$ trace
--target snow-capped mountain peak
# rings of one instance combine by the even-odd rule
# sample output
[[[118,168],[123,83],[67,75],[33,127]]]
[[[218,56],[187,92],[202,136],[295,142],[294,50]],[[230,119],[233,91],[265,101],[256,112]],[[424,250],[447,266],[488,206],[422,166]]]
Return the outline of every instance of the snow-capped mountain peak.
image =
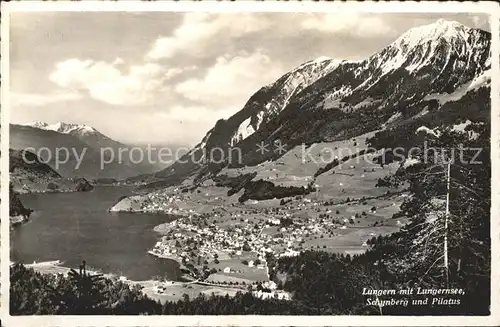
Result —
[[[23,126],[28,126],[41,129],[47,129],[48,125],[48,124],[44,122],[36,121],[31,123],[23,124]]]
[[[70,123],[58,122],[54,124],[49,124],[42,122],[37,121],[32,123],[24,124],[22,125],[47,130],[49,130],[65,134],[70,134],[74,133],[83,134],[91,134],[98,133],[96,129],[90,126],[82,124],[74,124]]]
[[[264,87],[265,93],[273,95],[271,96],[267,95],[266,100],[260,101],[251,101],[246,105],[254,109],[247,115],[241,115],[241,119],[234,127],[233,133],[229,142],[231,146],[245,139],[254,133],[259,130],[260,126],[279,114],[289,103],[291,99],[317,80],[323,77],[347,61],[332,59],[326,56],[322,56],[304,63],[289,72],[276,81]]]
[[[435,42],[440,40],[444,40],[449,42],[457,38],[467,40],[467,34],[471,29],[462,24],[455,21],[449,21],[442,19],[440,19],[434,23],[410,29],[394,42],[393,45],[402,47],[404,52],[423,43],[430,42]]]
[[[97,148],[102,147],[121,147],[123,144],[112,139],[102,133],[93,127],[88,125],[71,123],[59,122],[52,124],[37,121],[32,123],[22,124],[22,126],[27,126],[38,129],[48,131],[64,134],[70,135],[82,141],[87,144]]]
[[[486,32],[476,29],[470,28],[458,22],[441,19],[431,24],[413,28],[409,30],[380,52],[375,54],[365,61],[365,67],[379,68],[382,75],[385,75],[400,68],[407,70],[410,74],[414,74],[423,68],[430,67],[441,69],[447,65],[451,58],[459,58],[456,64],[463,65],[467,65],[480,59],[473,56],[478,53],[482,55],[482,51],[488,44]]]
[[[86,125],[82,124],[82,125],[77,124],[73,124],[67,123],[59,122],[53,125],[52,124],[52,128],[57,131],[63,133],[69,133],[73,131],[78,131],[82,133],[93,133],[97,132],[93,127]]]

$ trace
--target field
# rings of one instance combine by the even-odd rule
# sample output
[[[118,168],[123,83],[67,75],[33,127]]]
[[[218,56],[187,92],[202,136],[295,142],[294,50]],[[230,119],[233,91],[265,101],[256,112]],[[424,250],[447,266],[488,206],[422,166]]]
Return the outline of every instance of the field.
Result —
[[[245,282],[245,284],[250,284],[257,281],[263,282],[268,280],[267,270],[265,268],[261,269],[255,266],[249,268],[248,264],[243,264],[242,261],[254,261],[258,258],[254,253],[248,252],[243,252],[243,254],[234,256],[228,260],[221,260],[219,264],[211,263],[207,266],[210,268],[221,269],[218,273],[210,275],[207,280],[213,282],[233,282],[237,281],[239,283]],[[229,268],[231,272],[228,273],[224,272],[224,268]]]
[[[169,301],[176,301],[181,300],[184,296],[184,294],[188,295],[191,299],[196,297],[202,293],[208,296],[212,294],[226,296],[224,295],[234,296],[237,292],[242,290],[238,288],[201,285],[193,283],[175,283],[171,285],[166,285],[163,293],[156,292],[155,289],[160,283],[152,281],[142,282],[139,284],[143,287],[142,292],[154,300],[158,300],[162,303]]]

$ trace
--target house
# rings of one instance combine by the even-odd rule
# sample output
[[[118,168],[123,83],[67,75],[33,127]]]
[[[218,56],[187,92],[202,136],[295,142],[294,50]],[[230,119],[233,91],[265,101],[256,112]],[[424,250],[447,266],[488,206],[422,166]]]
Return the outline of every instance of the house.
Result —
[[[231,268],[229,267],[225,267],[223,270],[224,273],[231,273]]]
[[[272,218],[274,219],[269,219],[268,222],[273,225],[280,225],[281,221],[281,220],[277,218]]]
[[[264,283],[263,282],[263,287],[270,290],[276,290],[277,288],[277,284],[273,281],[268,281]]]
[[[260,290],[258,291],[253,291],[252,294],[256,297],[262,299],[268,299],[273,298],[273,293],[269,292],[264,292]]]
[[[274,292],[274,297],[280,300],[290,300],[290,294],[286,292],[282,291],[278,291]]]
[[[273,299],[271,298],[282,300],[290,300],[290,294],[286,292],[282,291],[262,292],[264,291],[253,291],[252,294],[256,297],[262,299]]]
[[[292,257],[297,256],[301,253],[298,251],[296,251],[291,249],[287,249],[286,252],[280,254],[279,256],[282,257]]]
[[[254,262],[255,261],[252,260],[248,261],[248,267],[254,267]]]

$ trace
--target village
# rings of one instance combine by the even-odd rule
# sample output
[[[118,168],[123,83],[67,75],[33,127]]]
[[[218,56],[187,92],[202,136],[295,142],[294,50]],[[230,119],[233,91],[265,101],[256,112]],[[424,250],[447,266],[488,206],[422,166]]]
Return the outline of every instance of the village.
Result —
[[[394,230],[403,224],[398,220],[388,221],[376,214],[378,210],[386,216],[388,212],[396,211],[399,206],[394,204],[394,199],[399,199],[405,195],[394,195],[384,202],[377,198],[377,204],[386,206],[379,209],[373,205],[374,201],[354,199],[341,204],[336,204],[331,201],[319,201],[304,197],[299,197],[285,201],[275,201],[271,203],[252,201],[248,204],[208,205],[205,201],[192,199],[197,195],[178,192],[173,194],[155,194],[153,200],[144,202],[143,210],[156,211],[160,208],[170,213],[185,214],[170,222],[157,227],[157,231],[161,233],[161,238],[149,252],[155,256],[174,260],[180,263],[186,280],[221,287],[235,287],[245,291],[251,290],[255,296],[288,299],[292,296],[282,290],[282,286],[269,279],[268,260],[282,257],[299,255],[302,250],[318,250],[334,252],[346,252],[350,249],[357,249],[352,253],[360,253],[368,248],[367,241],[371,238]],[[184,205],[190,201],[205,204],[198,207],[189,208]],[[157,200],[164,196],[169,197],[164,201]],[[351,234],[355,235],[355,239],[350,239]],[[215,196],[214,201],[220,200]]]
[[[376,187],[377,181],[396,169],[398,165],[391,165],[382,169],[369,161],[359,161],[355,158],[347,161],[344,168],[339,167],[312,176],[311,171],[318,171],[317,165],[311,163],[294,171],[295,161],[283,158],[278,162],[267,162],[258,166],[224,170],[220,175],[237,180],[259,168],[256,178],[271,181],[276,185],[297,186],[314,185],[315,191],[304,194],[260,200],[254,199],[239,201],[245,189],[233,193],[230,186],[222,185],[213,179],[209,178],[196,182],[188,180],[179,185],[124,199],[110,210],[115,211],[134,211],[169,215],[173,220],[157,226],[155,230],[159,235],[159,241],[147,252],[157,257],[174,260],[180,264],[183,275],[182,279],[189,283],[214,287],[216,291],[232,295],[234,289],[253,292],[257,297],[290,298],[283,289],[286,275],[281,281],[269,278],[269,269],[273,269],[272,263],[281,258],[297,256],[303,251],[318,251],[354,255],[362,253],[370,248],[370,239],[396,232],[407,222],[405,217],[397,216],[400,206],[407,194],[404,188]],[[159,293],[166,294],[173,291],[168,286],[163,292],[160,285]],[[297,148],[284,156],[297,155]],[[330,146],[342,145],[333,142]],[[181,291],[188,292],[189,288]]]

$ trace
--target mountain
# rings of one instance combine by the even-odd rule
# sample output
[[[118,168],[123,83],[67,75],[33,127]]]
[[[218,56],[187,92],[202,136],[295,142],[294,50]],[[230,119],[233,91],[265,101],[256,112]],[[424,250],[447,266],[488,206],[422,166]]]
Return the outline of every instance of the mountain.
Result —
[[[241,110],[227,120],[220,119],[214,127],[206,135],[201,142],[192,149],[184,158],[192,156],[198,160],[203,157],[203,151],[209,151],[214,148],[226,148],[237,145],[249,137],[268,123],[280,115],[294,97],[310,85],[338,67],[343,61],[335,60],[325,57],[321,57],[305,63],[284,75],[275,82],[263,87],[250,98]],[[178,168],[184,171],[192,172],[196,165],[186,165],[179,167],[176,164],[154,175],[159,178],[170,176],[172,171],[179,176]]]
[[[198,145],[178,162],[154,175],[156,181],[149,187],[159,187],[177,184],[190,177],[197,180],[218,172],[225,167],[255,166],[267,160],[275,160],[282,155],[272,151],[262,153],[256,152],[256,145],[262,142],[271,145],[278,141],[287,145],[287,150],[304,143],[309,145],[320,142],[330,142],[349,139],[369,132],[388,129],[407,124],[452,124],[460,118],[486,119],[489,114],[489,84],[491,79],[490,46],[491,34],[485,31],[467,27],[459,23],[440,19],[435,23],[411,29],[387,46],[364,60],[356,61],[342,61],[323,58],[307,62],[281,77],[277,81],[258,90],[247,102],[241,110],[226,120],[220,119]],[[231,147],[236,147],[242,151],[242,162],[229,162]],[[212,152],[216,154],[207,160],[207,154]]]
[[[217,125],[230,135],[230,139],[229,144],[232,146],[242,141],[259,129],[262,124],[265,124],[278,115],[286,107],[293,96],[297,94],[320,78],[324,76],[337,67],[342,62],[325,57],[321,57],[305,63],[288,73],[272,84],[265,86],[254,95],[250,99],[241,111],[232,117],[223,125]],[[220,132],[214,129],[211,133]]]
[[[15,183],[19,180],[25,179],[36,183],[49,182],[53,179],[61,178],[61,175],[58,173],[48,165],[42,162],[36,154],[28,151],[17,150],[9,149],[9,164],[10,182]]]
[[[93,189],[89,182],[83,178],[64,178],[57,172],[48,165],[43,162],[35,153],[24,150],[17,150],[9,149],[9,175],[11,191],[16,193],[30,193],[35,192],[39,193],[52,192],[62,192],[89,191]]]
[[[71,135],[77,138],[90,146],[95,148],[99,148],[110,147],[114,149],[117,149],[121,147],[126,147],[126,145],[111,139],[97,130],[93,127],[87,125],[81,124],[76,124],[60,122],[53,124],[49,124],[42,122],[36,122],[21,125],[23,126],[27,126],[45,130],[58,132],[58,133]]]
[[[150,173],[160,169],[156,165],[145,162],[133,163],[128,155],[130,147],[113,140],[91,127],[82,125],[59,123],[51,125],[45,123],[37,122],[32,124],[20,125],[10,124],[10,148],[19,150],[27,149],[38,153],[42,161],[46,162],[63,177],[83,177],[88,179],[107,178],[122,179],[142,173]],[[59,164],[55,161],[59,150]],[[119,158],[120,148],[124,154]],[[101,161],[107,163],[103,165],[104,169],[101,168]],[[57,149],[67,149],[69,155],[63,150]],[[104,150],[108,148],[113,150]]]
[[[60,122],[54,124],[50,124],[43,122],[37,121],[32,123],[22,124],[24,126],[29,126],[41,129],[50,130],[65,134],[79,135],[90,134],[88,133],[95,134],[99,133],[97,130],[90,126],[82,124],[75,124]]]

